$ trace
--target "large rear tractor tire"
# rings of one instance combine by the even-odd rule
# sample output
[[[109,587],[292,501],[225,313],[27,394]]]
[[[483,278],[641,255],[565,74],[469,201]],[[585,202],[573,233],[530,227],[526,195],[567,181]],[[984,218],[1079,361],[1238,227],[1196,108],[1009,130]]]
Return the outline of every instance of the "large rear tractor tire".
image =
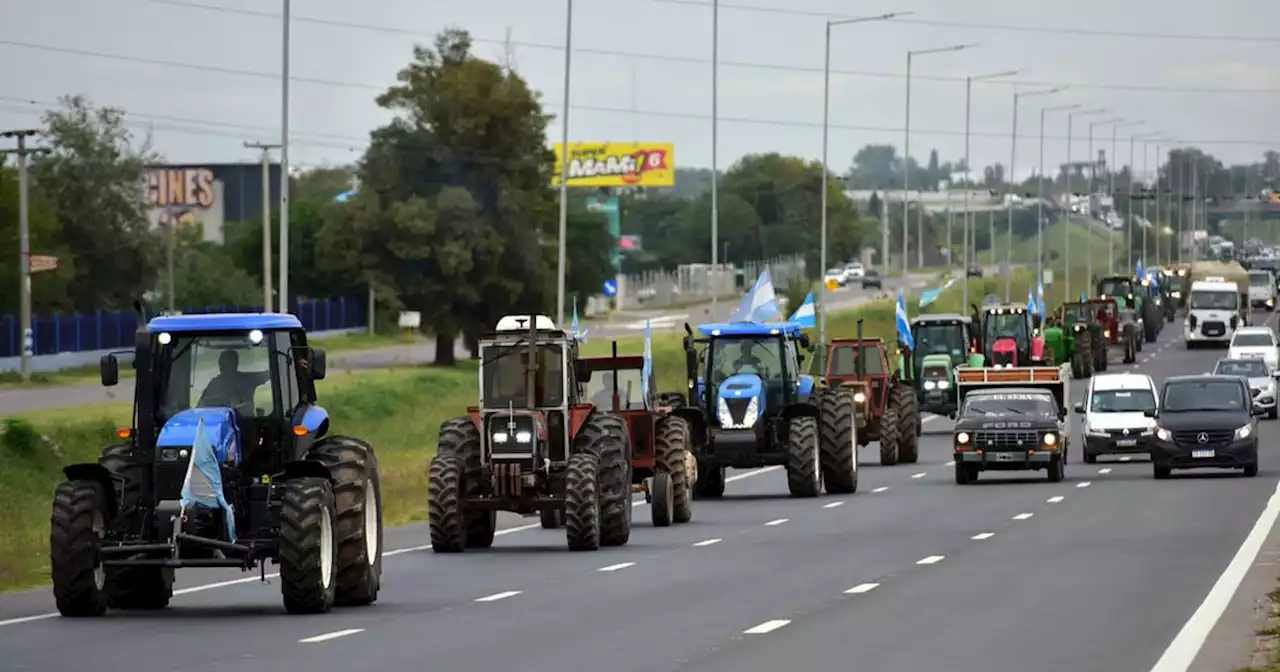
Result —
[[[480,433],[469,415],[444,421],[440,426],[437,454],[455,456],[463,465],[462,491],[461,496],[465,498],[480,496],[483,482]],[[496,527],[496,511],[477,510],[465,512],[466,538],[466,548],[488,548],[492,546]]]
[[[101,561],[99,551],[107,526],[106,502],[100,483],[81,480],[62,483],[56,488],[52,507],[50,539],[50,555],[53,590],[57,609],[61,615],[69,617],[89,617],[103,615],[107,609],[106,573]]]
[[[122,610],[155,610],[167,607],[172,597],[174,574],[173,568],[157,567],[108,567],[106,574],[106,582],[109,607]]]
[[[902,422],[901,417],[901,409],[892,404],[892,395],[886,405],[880,421],[880,432],[879,436],[880,452],[880,461],[882,466],[893,466],[899,463],[900,435]]]
[[[692,476],[696,483],[696,474],[690,474],[688,468],[688,456],[691,451],[691,434],[688,422],[680,417],[668,415],[661,418],[657,424],[655,440],[655,460],[656,472],[669,474],[672,499],[672,521],[676,523],[685,523],[690,521],[692,517],[693,483],[689,482]]]
[[[823,393],[819,399],[821,424],[819,428],[822,454],[821,459],[822,476],[828,493],[837,494],[847,494],[856,492],[858,484],[858,473],[855,420],[856,406],[852,392],[838,387]]]
[[[598,490],[601,469],[598,455],[590,452],[582,452],[570,456],[566,467],[565,498],[566,503],[564,517],[567,543],[570,551],[595,551],[601,547],[601,503]]]
[[[295,479],[286,483],[280,515],[279,551],[277,561],[280,567],[281,588],[286,611],[295,614],[327,613],[335,603],[338,578],[337,564],[338,534],[334,493],[328,480],[308,477]]]
[[[822,475],[820,465],[821,453],[817,418],[807,417],[792,417],[788,422],[787,434],[788,438],[787,444],[788,460],[786,467],[789,493],[794,497],[816,498],[822,490]]]
[[[913,464],[918,462],[919,442],[919,423],[918,402],[913,389],[907,386],[899,384],[892,388],[889,403],[899,409],[898,459],[901,464]]]
[[[118,520],[129,520],[135,517],[142,490],[142,486],[149,468],[148,460],[137,452],[133,443],[123,443],[110,446],[104,449],[99,458],[99,464],[105,467],[111,473],[121,478],[122,482],[117,482],[115,491],[118,513]]]
[[[607,547],[625,545],[630,539],[632,518],[631,483],[631,459],[632,451],[629,434],[624,420],[618,415],[597,410],[591,414],[583,425],[574,441],[574,453],[588,452],[597,456],[599,464],[599,482],[598,486],[599,508],[600,545]]]
[[[681,392],[660,392],[657,397],[659,406],[669,406],[674,409],[684,408],[687,405],[685,395]]]
[[[325,465],[329,471],[335,500],[337,536],[337,577],[336,604],[340,606],[368,605],[376,601],[380,587],[383,542],[382,503],[378,461],[372,446],[359,439],[338,435],[324,437],[309,451],[308,458]],[[489,527],[489,540],[492,541],[492,526]]]
[[[429,476],[428,522],[433,553],[460,553],[466,546],[467,527],[464,518],[461,495],[465,476],[462,461],[453,455],[438,454],[430,461]]]

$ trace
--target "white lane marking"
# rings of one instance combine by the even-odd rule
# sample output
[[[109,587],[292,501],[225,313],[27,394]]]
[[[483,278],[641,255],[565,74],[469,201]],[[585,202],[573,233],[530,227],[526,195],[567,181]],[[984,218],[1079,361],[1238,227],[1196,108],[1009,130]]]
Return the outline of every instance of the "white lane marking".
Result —
[[[630,567],[635,566],[636,562],[627,562],[623,563],[620,563],[600,568],[598,571],[603,572],[611,572],[616,571]]]
[[[926,565],[935,564],[939,562],[945,558],[945,556],[939,555],[935,555],[933,556],[929,556],[920,560],[915,564],[922,565]]]
[[[929,422],[937,419],[941,417],[942,416],[932,415],[927,416],[929,417],[925,417],[921,420],[922,424],[924,422]]]
[[[506,591],[504,592],[498,593],[484,597],[475,599],[476,602],[492,602],[512,597],[521,594],[523,591]]]
[[[874,589],[879,587],[880,583],[863,583],[844,591],[844,594],[860,594],[869,592]]]
[[[986,532],[980,533],[975,535],[970,538],[973,540],[983,540],[988,539],[994,536],[994,533]]]
[[[214,589],[259,582],[262,578],[269,579],[279,578],[279,572],[267,574],[263,577],[249,577],[193,586],[172,591],[174,596],[196,593]],[[56,618],[61,614],[52,612],[0,621],[0,627]],[[735,482],[781,469],[781,465],[761,468],[727,477],[724,482]],[[423,551],[431,549],[431,544],[384,551],[383,558],[404,554]],[[495,537],[541,528],[541,524],[529,524],[495,531]],[[642,499],[632,501],[633,506],[647,505]]]
[[[953,461],[949,461],[944,464],[944,466],[948,466],[948,467],[956,465],[954,459]]]
[[[1047,503],[1057,503],[1061,502],[1065,499],[1064,496],[1054,496],[1046,500]]]
[[[1034,513],[1025,512],[1027,513],[1021,513],[1013,517],[1013,520],[1025,520],[1033,517]]]
[[[781,519],[776,519],[768,522],[763,525],[767,526],[775,526],[783,524],[790,520],[786,518],[779,518]]]
[[[926,474],[925,472],[920,472],[922,473],[917,473],[912,475],[911,478],[913,479],[917,479],[922,478],[927,475]]]
[[[719,538],[710,539],[694,543],[693,546],[698,547],[705,547],[719,543],[723,540]]]
[[[743,634],[766,634],[781,628],[789,624],[791,620],[771,620],[760,624],[744,631]]]
[[[1226,568],[1210,590],[1203,602],[1188,620],[1153,667],[1150,672],[1184,672],[1189,669],[1211,631],[1222,615],[1263,545],[1271,529],[1280,515],[1280,481],[1250,532]]]
[[[832,502],[824,505],[823,508],[829,509],[838,507],[843,505],[845,503],[842,501],[835,501],[837,502]]]
[[[1092,482],[1086,481],[1076,484],[1077,489],[1078,488],[1085,488],[1090,486]]]
[[[347,629],[328,633],[298,640],[301,643],[314,643],[326,641],[363,632],[365,629]]]
[[[1131,456],[1121,456],[1119,459],[1120,462],[1128,462],[1131,460]]]
[[[1098,471],[1099,474],[1106,474],[1111,473],[1112,469],[1110,468],[1103,468]]]
[[[872,490],[872,493],[878,493],[883,492],[889,489],[887,486],[882,486]]]

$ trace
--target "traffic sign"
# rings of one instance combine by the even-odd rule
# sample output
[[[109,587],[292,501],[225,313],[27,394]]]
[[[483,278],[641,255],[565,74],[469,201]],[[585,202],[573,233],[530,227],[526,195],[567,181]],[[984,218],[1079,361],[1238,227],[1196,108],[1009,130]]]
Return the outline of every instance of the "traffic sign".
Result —
[[[825,280],[825,285],[828,291],[836,292],[839,287],[839,281],[834,278],[829,278]]]
[[[603,284],[602,288],[605,295],[611,297],[616,295],[618,288],[615,280],[606,280]]]
[[[29,273],[35,273],[45,271],[56,270],[58,263],[58,257],[50,255],[37,255],[33,254],[29,256]]]

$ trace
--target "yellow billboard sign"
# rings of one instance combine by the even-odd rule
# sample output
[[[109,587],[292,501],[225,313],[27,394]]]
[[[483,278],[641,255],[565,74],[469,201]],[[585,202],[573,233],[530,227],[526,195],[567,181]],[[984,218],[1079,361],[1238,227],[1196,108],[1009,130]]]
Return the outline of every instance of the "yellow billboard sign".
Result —
[[[569,153],[567,187],[671,187],[675,186],[674,145],[670,143],[602,143],[583,142],[569,144]],[[563,146],[558,144],[555,148],[556,158],[552,182],[553,186],[559,186],[564,158]]]

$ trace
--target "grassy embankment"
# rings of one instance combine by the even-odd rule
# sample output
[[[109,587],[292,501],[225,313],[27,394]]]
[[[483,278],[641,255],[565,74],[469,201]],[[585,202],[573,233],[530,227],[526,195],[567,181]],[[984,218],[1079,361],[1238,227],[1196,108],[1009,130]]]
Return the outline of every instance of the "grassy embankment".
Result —
[[[1264,628],[1256,632],[1257,640],[1250,667],[1236,669],[1234,672],[1280,672],[1280,586],[1267,594],[1260,602],[1264,604],[1267,611],[1267,618]]]
[[[321,403],[331,414],[334,432],[363,437],[377,448],[383,473],[384,517],[388,526],[420,519],[425,516],[427,462],[434,451],[440,421],[459,414],[476,399],[476,364],[467,361],[454,369],[417,367],[343,373],[337,370],[318,385]],[[4,419],[0,431],[0,574],[0,591],[48,582],[47,544],[50,498],[64,464],[95,460],[102,447],[114,442],[114,428],[129,423],[130,409],[126,403],[101,406],[47,410]],[[893,307],[891,301],[877,301],[851,312],[829,314],[828,336],[853,336],[858,318],[863,318],[865,335],[893,338]],[[652,347],[660,390],[683,390],[685,381],[679,333],[656,334]],[[960,285],[953,286],[925,312],[962,312]],[[984,295],[1003,291],[1003,278],[970,280],[970,302],[979,302]],[[608,354],[611,344],[593,340],[584,346],[584,355]],[[635,337],[619,341],[619,352],[641,353],[642,339]],[[1026,286],[1029,276],[1024,272],[1014,279],[1015,289]]]

